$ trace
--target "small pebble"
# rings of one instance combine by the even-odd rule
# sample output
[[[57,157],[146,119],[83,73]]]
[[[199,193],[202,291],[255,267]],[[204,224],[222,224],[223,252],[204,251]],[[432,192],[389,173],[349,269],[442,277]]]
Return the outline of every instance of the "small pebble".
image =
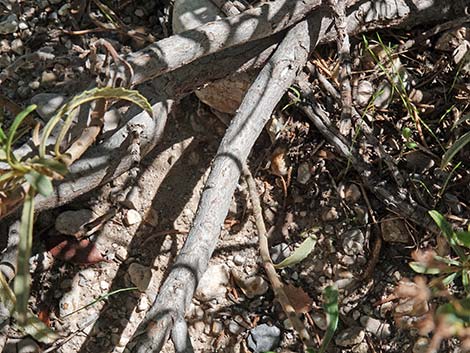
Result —
[[[211,327],[211,334],[214,336],[219,336],[223,330],[223,326],[221,322],[213,320]]]
[[[145,15],[144,11],[142,9],[138,8],[139,9],[136,9],[134,13],[135,13],[136,16],[141,18],[142,17]]]
[[[128,272],[131,281],[142,293],[147,289],[151,279],[152,275],[151,269],[138,263],[134,262],[129,265]]]
[[[361,324],[365,329],[367,331],[376,336],[380,338],[385,338],[390,336],[391,334],[390,324],[386,323],[374,318],[367,316],[362,316],[360,319]]]
[[[104,281],[100,281],[100,289],[104,291],[108,290],[109,288],[109,284],[108,282],[103,280]]]
[[[360,343],[364,340],[365,335],[365,331],[359,327],[350,327],[340,332],[336,335],[335,342],[338,346],[343,347],[348,347],[353,346]]]
[[[250,330],[250,333],[247,340],[248,346],[254,353],[258,353],[275,350],[278,346],[280,341],[281,333],[280,329],[275,326],[270,326],[266,324],[261,324]]]
[[[239,335],[244,329],[238,323],[234,321],[230,321],[229,325],[228,326],[228,330],[231,334],[235,335]]]
[[[24,54],[24,48],[23,41],[20,39],[16,39],[11,42],[11,50],[17,54],[21,55]]]
[[[227,291],[227,286],[229,282],[229,275],[226,267],[223,263],[218,265],[212,265],[207,269],[199,283],[198,287],[195,294],[195,298],[201,301],[210,301],[210,300],[224,297]]]
[[[239,254],[236,254],[233,258],[233,263],[234,261],[235,265],[240,266],[244,264],[245,262],[245,257]]]
[[[142,295],[139,300],[137,307],[137,312],[143,312],[148,310],[150,306],[149,300],[148,299],[146,295]]]
[[[142,220],[142,218],[139,212],[133,209],[129,209],[126,213],[124,218],[124,222],[126,226],[130,226],[141,222]]]
[[[316,311],[311,315],[312,319],[317,327],[324,331],[326,330],[328,325],[327,322],[325,315]]]

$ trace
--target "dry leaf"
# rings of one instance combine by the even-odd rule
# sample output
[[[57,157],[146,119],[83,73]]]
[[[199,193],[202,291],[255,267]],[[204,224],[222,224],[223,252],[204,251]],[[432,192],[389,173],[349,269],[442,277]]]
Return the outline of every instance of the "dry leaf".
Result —
[[[287,150],[286,149],[282,147],[277,147],[279,148],[276,148],[271,157],[271,172],[275,175],[280,176],[284,176],[288,174]]]
[[[46,244],[47,249],[54,258],[77,264],[89,265],[101,262],[106,260],[98,250],[95,245],[87,239],[78,240],[74,238],[60,235],[56,235],[47,239]]]
[[[289,299],[290,302],[294,308],[295,311],[300,314],[300,313],[304,314],[309,312],[312,308],[313,304],[313,300],[303,289],[289,284],[289,285],[284,286],[284,291]]]

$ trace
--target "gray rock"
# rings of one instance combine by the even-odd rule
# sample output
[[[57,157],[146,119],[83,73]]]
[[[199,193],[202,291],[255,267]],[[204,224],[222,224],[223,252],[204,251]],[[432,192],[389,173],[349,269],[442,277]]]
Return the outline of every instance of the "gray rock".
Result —
[[[40,93],[31,98],[31,103],[37,105],[37,112],[43,120],[47,122],[66,101],[66,97],[63,95],[55,93]]]
[[[22,40],[18,38],[11,42],[11,50],[17,54],[21,55],[24,54],[24,45]]]
[[[151,279],[152,273],[151,269],[138,263],[134,262],[129,265],[128,272],[131,281],[142,293],[147,289]]]
[[[364,340],[365,334],[364,330],[362,328],[358,327],[351,327],[342,331],[337,335],[335,339],[335,343],[339,346],[344,347],[350,347],[356,345],[360,343]]]
[[[251,330],[247,340],[248,346],[255,353],[259,353],[273,350],[278,347],[280,340],[281,332],[279,328],[275,326],[270,326],[266,324],[261,324]]]
[[[364,81],[360,81],[358,85],[357,84],[356,94],[354,94],[354,98],[358,105],[362,107],[365,107],[368,103],[374,92],[375,91],[373,85],[368,81],[362,80]]]
[[[241,326],[236,322],[232,320],[230,322],[228,326],[228,330],[231,334],[236,335],[238,335],[243,332],[244,328]]]
[[[426,154],[422,152],[418,151],[413,151],[407,154],[406,154],[405,158],[407,165],[408,169],[421,173],[433,167],[435,164],[434,160]]]
[[[317,327],[324,331],[326,330],[328,325],[327,320],[324,314],[315,311],[311,316],[314,322]]]
[[[271,254],[271,258],[274,263],[278,263],[282,261],[289,256],[291,252],[287,243],[281,243],[272,247],[270,252]]]
[[[18,29],[18,19],[16,15],[14,14],[10,14],[10,15],[0,21],[0,34],[10,34],[16,32]]]
[[[380,338],[385,338],[390,336],[391,334],[390,324],[386,323],[383,322],[377,319],[367,316],[361,316],[360,321],[365,330],[376,336]]]
[[[83,228],[83,226],[92,221],[95,217],[93,211],[89,209],[82,209],[76,211],[72,210],[61,213],[56,219],[55,223],[55,227],[57,231],[63,234],[70,235],[75,235],[80,232]]]
[[[223,263],[218,265],[212,265],[207,269],[199,283],[198,287],[195,294],[196,299],[203,301],[207,301],[225,296],[227,290],[227,286],[229,282],[229,277],[227,269]]]
[[[354,229],[347,232],[343,235],[343,241],[342,243],[343,247],[343,251],[348,255],[357,255],[363,253],[364,249],[364,243],[365,239],[364,235],[362,231],[358,229]]]
[[[303,162],[299,165],[297,173],[297,181],[301,184],[305,184],[310,180],[311,176],[310,167],[308,163],[307,162]]]
[[[381,225],[382,237],[384,241],[389,242],[405,243],[406,245],[409,241],[409,233],[404,223],[401,219],[398,219],[394,216],[390,216],[382,220]]]
[[[236,283],[242,290],[245,295],[250,299],[264,294],[269,290],[269,285],[265,279],[260,276],[256,276],[246,277],[236,271],[232,271],[232,275],[234,278]]]

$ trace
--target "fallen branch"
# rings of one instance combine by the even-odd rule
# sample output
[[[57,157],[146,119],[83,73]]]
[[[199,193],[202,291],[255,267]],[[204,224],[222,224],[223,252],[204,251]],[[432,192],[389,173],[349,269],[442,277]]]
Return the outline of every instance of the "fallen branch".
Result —
[[[331,12],[327,6],[322,6],[320,0],[293,1],[289,0],[279,0],[271,2],[264,2],[262,6],[248,10],[238,15],[211,22],[199,27],[161,40],[137,52],[129,54],[126,59],[132,66],[134,70],[133,86],[152,79],[166,72],[174,70],[202,57],[222,51],[234,46],[242,46],[249,42],[268,37],[289,27],[308,16],[310,23],[322,23],[319,32],[326,33],[319,38],[320,44],[337,40],[338,35],[332,25]],[[432,22],[438,19],[439,22],[464,16],[465,10],[470,4],[470,0],[458,0],[450,2],[442,1],[424,2],[420,0],[407,0],[361,1],[353,0],[348,2],[348,9],[346,10],[345,33],[350,36],[377,29],[396,27],[409,28],[420,24]]]
[[[242,168],[252,147],[276,105],[287,89],[293,82],[299,70],[305,65],[311,46],[316,45],[316,40],[310,41],[307,22],[303,21],[290,30],[248,91],[236,115],[228,129],[220,145],[198,206],[198,210],[192,227],[185,243],[177,258],[169,275],[163,284],[158,295],[128,346],[133,353],[159,352],[169,336],[175,322],[180,322],[184,317],[198,283],[205,271],[216,245],[221,228],[228,211],[231,198],[241,173]],[[174,332],[171,337],[181,337],[184,341],[187,335]],[[179,347],[184,346],[184,343],[174,345]]]
[[[271,284],[274,293],[277,300],[278,300],[296,332],[298,333],[304,345],[306,351],[313,348],[313,342],[305,326],[297,314],[284,290],[284,285],[276,271],[269,253],[268,236],[262,214],[262,210],[259,196],[254,179],[247,165],[245,164],[243,172],[247,182],[255,220],[256,227],[258,231],[260,254],[264,268]]]
[[[171,97],[176,100],[209,82],[225,77],[237,70],[241,72],[261,67],[275,48],[275,44],[282,36],[282,32],[277,35],[251,42],[225,50],[203,57],[163,75],[152,81],[152,85],[162,97]],[[70,175],[57,186],[53,194],[48,198],[41,197],[36,204],[37,211],[56,207],[64,204],[104,183],[128,170],[132,164],[126,156],[126,151],[118,148],[127,136],[127,128],[123,127],[100,145],[94,146],[78,161],[72,165]],[[411,4],[407,4],[402,1],[387,2],[387,6],[380,6],[374,1],[366,1],[349,9],[346,30],[349,35],[381,27],[406,26],[423,23],[432,19],[435,14],[439,13],[439,21],[458,16],[465,6],[470,6],[470,0],[461,0],[446,4],[439,2],[425,8]],[[155,144],[146,145],[148,141],[158,140],[159,136],[151,137],[152,132],[161,134],[170,103],[164,100],[160,103],[155,102],[154,110],[158,129],[153,121],[137,116],[132,118],[127,122],[141,124],[146,133],[142,141],[143,157]],[[309,22],[317,25],[318,41],[324,43],[336,40],[336,32],[332,26],[332,19],[328,17],[330,12],[326,7],[320,7],[310,15]],[[140,60],[138,52],[134,54],[134,71],[140,70],[141,75],[148,67],[142,62],[138,69],[135,65]],[[14,153],[19,157],[32,153],[32,148],[28,145]],[[113,172],[110,162],[122,160]],[[158,119],[162,108],[165,112],[165,118]],[[179,67],[184,63],[171,63],[171,67]],[[191,42],[188,46],[188,50],[199,44]],[[170,58],[166,52],[161,52],[162,57]],[[154,65],[149,58],[149,69]],[[137,110],[131,110],[130,117]],[[150,79],[150,74],[145,78]]]
[[[197,59],[247,42],[271,36],[295,24],[305,18],[307,14],[320,6],[322,2],[321,0],[306,0],[302,1],[282,0],[277,0],[270,2],[264,2],[261,6],[245,11],[241,14],[210,22],[199,27],[161,40],[135,53],[129,54],[126,60],[134,69],[133,86],[149,80],[180,67]]]
[[[313,97],[313,92],[306,81],[298,82],[302,96],[308,100],[308,104],[301,105],[302,110],[328,142],[332,144],[343,157],[350,161],[352,166],[361,177],[364,185],[370,190],[392,211],[398,214],[402,217],[410,220],[418,225],[435,233],[439,233],[439,229],[427,214],[427,210],[416,202],[412,198],[406,191],[400,190],[386,182],[376,179],[378,173],[373,169],[371,165],[359,158],[360,154],[355,151],[355,148],[351,148],[351,143],[346,144],[332,126],[328,122],[328,115],[316,102]]]

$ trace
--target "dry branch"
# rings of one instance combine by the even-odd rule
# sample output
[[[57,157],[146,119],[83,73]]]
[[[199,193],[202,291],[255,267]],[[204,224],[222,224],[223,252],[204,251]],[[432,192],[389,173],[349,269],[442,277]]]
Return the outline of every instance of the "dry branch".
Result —
[[[159,352],[169,336],[175,322],[179,322],[184,316],[199,281],[207,267],[229,208],[231,198],[241,173],[243,165],[255,141],[261,132],[275,106],[282,97],[285,91],[293,82],[298,72],[305,64],[310,48],[310,41],[307,23],[304,21],[294,27],[287,35],[248,91],[237,114],[228,129],[221,143],[213,163],[212,168],[201,198],[193,225],[187,239],[157,297],[138,329],[130,344],[133,353]]]
[[[260,6],[246,11],[238,15],[211,22],[194,29],[161,40],[127,56],[126,61],[134,67],[134,76],[132,80],[132,85],[136,85],[154,78],[162,74],[173,70],[197,59],[220,51],[224,49],[239,45],[262,38],[268,37],[289,27],[300,21],[310,12],[321,5],[322,0],[305,0],[301,1],[283,0],[278,0],[270,2],[265,2]]]
[[[332,25],[331,12],[327,6],[320,5],[320,0],[295,1],[291,0],[278,0],[271,2],[263,3],[262,7],[247,10],[239,15],[212,22],[199,27],[161,40],[137,52],[129,54],[125,59],[134,69],[133,85],[150,80],[162,74],[183,66],[199,58],[223,51],[230,47],[242,45],[261,38],[266,38],[291,26],[307,16],[311,23],[322,23],[321,31],[326,33],[320,39],[320,43],[336,41],[338,35]],[[348,9],[346,10],[345,31],[349,36],[372,30],[395,27],[409,28],[420,24],[432,22],[439,22],[464,16],[466,8],[470,7],[470,0],[440,1],[406,0],[363,1],[353,0],[348,2]],[[328,17],[329,21],[321,22]]]
[[[275,44],[282,36],[282,32],[276,35],[224,50],[200,58],[171,72],[165,74],[153,80],[152,85],[160,96],[177,99],[209,82],[225,77],[237,70],[244,71],[262,66],[275,48]],[[128,170],[131,163],[126,157],[126,151],[118,148],[127,136],[127,128],[123,127],[109,138],[101,145],[92,147],[82,159],[72,165],[70,176],[60,183],[52,196],[38,199],[37,210],[56,207],[65,203]],[[470,4],[470,0],[461,0],[450,3],[438,2],[427,6],[416,4],[419,0],[407,1],[402,0],[384,2],[366,1],[355,5],[347,11],[346,32],[351,35],[364,31],[383,27],[402,26],[410,26],[426,22],[437,18],[441,21],[450,18],[457,18]],[[316,24],[320,43],[330,42],[336,40],[336,34],[328,8],[320,7],[309,15],[309,23]],[[162,131],[161,121],[166,119],[157,119],[156,124],[160,126],[155,129],[155,122],[140,116],[129,120],[130,123],[138,122],[148,134],[142,139],[142,145],[146,147],[148,141],[152,141],[150,134],[155,131]],[[146,64],[142,64],[144,58],[138,52],[133,54],[134,60],[134,70],[142,73],[156,65],[153,58]],[[162,106],[167,113],[168,104],[163,100],[155,107],[157,117]],[[31,152],[31,148],[27,147],[19,151],[15,151],[16,156],[23,156]],[[110,172],[110,161],[123,160],[114,171]],[[193,51],[198,47],[198,43],[192,42],[183,50]],[[160,54],[168,60],[173,49],[167,49]],[[167,70],[184,65],[179,62],[170,62]],[[180,49],[174,48],[174,57],[178,57]],[[148,148],[144,148],[143,156],[153,145],[149,144]],[[154,46],[164,48],[158,41]],[[136,62],[143,65],[137,67]],[[185,36],[186,31],[179,36]]]
[[[302,95],[308,99],[308,104],[302,105],[301,109],[325,138],[329,142],[335,147],[342,156],[350,161],[352,166],[361,177],[364,185],[380,199],[387,207],[387,208],[405,218],[410,220],[424,228],[439,234],[439,229],[427,214],[427,210],[416,202],[412,198],[405,190],[399,190],[388,182],[385,182],[381,179],[377,180],[378,173],[368,163],[363,160],[354,148],[351,148],[352,143],[345,143],[340,136],[336,129],[329,124],[328,114],[316,103],[309,85],[305,82],[298,82]]]
[[[260,198],[252,175],[246,164],[244,167],[244,175],[247,182],[251,200],[256,227],[258,231],[260,254],[264,268],[271,284],[275,296],[279,302],[294,328],[299,335],[304,345],[305,350],[313,348],[313,343],[311,337],[302,321],[301,321],[284,289],[284,285],[276,271],[269,252],[268,235],[263,218]]]

